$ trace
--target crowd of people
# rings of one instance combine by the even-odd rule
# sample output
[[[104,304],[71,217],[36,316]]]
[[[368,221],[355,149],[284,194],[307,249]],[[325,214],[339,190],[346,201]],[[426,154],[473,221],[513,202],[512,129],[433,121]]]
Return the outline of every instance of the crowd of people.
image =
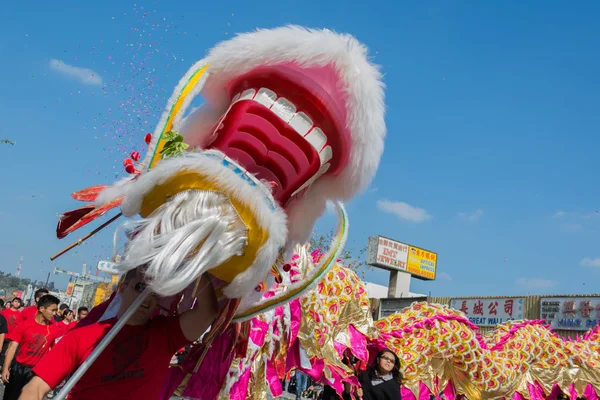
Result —
[[[88,313],[88,308],[80,307],[77,311],[77,320],[74,312],[65,304],[60,304],[60,300],[55,296],[51,295],[47,289],[39,289],[34,294],[35,304],[25,307],[21,298],[15,297],[6,302],[0,299],[0,346],[1,350],[0,357],[1,378],[5,385],[3,400],[14,400],[18,399],[23,388],[33,377],[33,368],[42,358],[62,337],[76,326]]]
[[[43,288],[35,292],[35,305],[24,307],[21,299],[16,297],[5,304],[0,300],[3,310],[0,314],[1,377],[5,385],[4,400],[41,400],[45,397],[51,398],[77,369],[145,288],[144,271],[132,270],[124,278],[115,295],[119,297],[119,310],[112,316],[106,317],[110,300],[90,310],[84,307],[77,309],[77,315],[57,298]],[[107,399],[155,398],[161,390],[172,358],[189,349],[189,345],[200,337],[216,318],[218,307],[214,290],[198,291],[199,302],[205,305],[178,315],[161,316],[156,314],[158,298],[149,296],[70,392],[69,399]],[[353,369],[359,382],[359,386],[346,385],[343,396],[338,396],[330,386],[314,384],[309,385],[305,375],[299,371],[296,376],[296,397],[330,400],[344,399],[385,400],[400,400],[400,360],[391,350],[382,350],[370,366],[361,365],[354,357],[345,357],[344,362]],[[206,280],[204,287],[213,288]]]

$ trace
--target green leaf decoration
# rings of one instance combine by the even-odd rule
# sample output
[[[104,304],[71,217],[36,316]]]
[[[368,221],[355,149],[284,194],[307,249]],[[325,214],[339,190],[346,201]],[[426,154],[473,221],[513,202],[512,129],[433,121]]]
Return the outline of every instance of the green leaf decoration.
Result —
[[[161,158],[163,159],[169,157],[175,157],[180,155],[188,149],[189,145],[183,142],[183,136],[176,131],[168,131],[163,134],[163,138],[167,141],[161,151]]]

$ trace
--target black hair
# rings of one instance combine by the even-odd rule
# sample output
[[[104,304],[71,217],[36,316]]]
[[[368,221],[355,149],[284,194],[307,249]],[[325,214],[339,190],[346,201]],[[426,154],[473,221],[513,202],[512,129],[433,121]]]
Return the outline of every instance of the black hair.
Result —
[[[63,310],[62,314],[63,318],[67,318],[65,317],[69,314],[74,314],[72,310],[68,308],[67,308]]]
[[[48,294],[43,296],[38,300],[37,306],[39,311],[41,307],[47,308],[53,304],[54,304],[58,306],[60,303],[60,299],[55,296]]]
[[[3,299],[0,299],[0,307],[4,307],[4,303],[5,304]]]
[[[80,307],[79,307],[77,311],[78,316],[81,312],[85,311],[89,312],[88,308],[86,307],[82,307],[84,306]]]
[[[137,268],[135,268],[127,272],[123,280],[124,283],[127,283],[133,279],[137,276]]]
[[[392,350],[385,348],[378,353],[375,359],[371,365],[368,369],[368,374],[371,379],[375,379],[379,374],[378,369],[378,365],[379,359],[386,353],[391,353],[394,357],[394,366],[391,372],[393,379],[400,385],[402,385],[402,375],[400,371],[400,359]]]
[[[59,309],[59,310],[64,311],[68,309],[70,307],[67,304],[63,303],[64,304],[60,304]]]
[[[19,301],[22,306],[23,302],[22,299],[18,297],[14,297],[11,301],[11,302],[15,300]]]
[[[37,290],[36,291],[34,295],[34,299],[37,299],[42,297],[44,293],[47,295],[49,294],[49,290],[45,288],[41,288]],[[60,304],[60,299],[59,302]]]

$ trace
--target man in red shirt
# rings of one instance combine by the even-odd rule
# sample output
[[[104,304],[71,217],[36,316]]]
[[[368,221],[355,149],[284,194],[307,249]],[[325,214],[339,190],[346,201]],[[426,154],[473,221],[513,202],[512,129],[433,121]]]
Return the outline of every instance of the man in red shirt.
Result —
[[[21,321],[26,321],[31,320],[35,317],[38,312],[38,302],[42,296],[48,295],[49,291],[45,288],[41,288],[36,291],[34,295],[35,301],[35,305],[30,306],[25,308],[21,311]]]
[[[182,347],[199,338],[213,322],[217,315],[218,309],[216,295],[208,278],[204,276],[201,281],[197,295],[199,307],[176,316],[160,316],[150,319],[157,305],[157,296],[149,296],[74,387],[69,394],[69,400],[90,400],[101,399],[122,400],[141,399],[148,400],[157,399],[161,392],[168,370],[171,357]],[[75,328],[62,338],[56,346],[41,361],[34,369],[35,376],[23,390],[20,400],[41,400],[50,390],[58,385],[82,363],[146,287],[144,275],[139,271],[134,270],[127,274],[119,290],[121,305],[116,317]]]
[[[22,301],[19,297],[15,297],[9,304],[9,308],[5,309],[2,314],[6,319],[8,326],[9,332],[14,329],[15,329],[18,323],[22,317],[19,310],[22,305]]]
[[[8,333],[8,337],[11,341],[5,359],[2,374],[2,379],[6,384],[3,400],[17,400],[23,387],[30,381],[33,376],[32,369],[49,349],[56,338],[58,331],[50,324],[61,300],[51,295],[47,295],[40,298],[38,302],[38,312],[33,319],[18,324],[17,328]],[[11,367],[12,361],[18,348],[15,365]]]

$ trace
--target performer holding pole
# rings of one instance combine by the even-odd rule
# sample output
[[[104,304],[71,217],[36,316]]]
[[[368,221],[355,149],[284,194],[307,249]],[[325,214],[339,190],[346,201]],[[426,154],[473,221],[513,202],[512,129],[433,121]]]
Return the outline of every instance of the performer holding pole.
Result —
[[[180,348],[196,340],[205,332],[217,315],[216,295],[208,278],[204,276],[199,285],[197,300],[203,306],[176,316],[150,318],[157,305],[157,297],[146,288],[144,273],[138,268],[127,274],[119,290],[122,301],[117,317],[102,321],[71,331],[55,347],[33,370],[36,375],[23,390],[20,400],[40,400],[78,367],[86,365],[89,369],[81,377],[74,375],[71,380],[75,385],[66,384],[58,399],[69,392],[69,399],[152,399],[160,392],[172,355]],[[114,339],[108,336],[120,321],[123,329],[114,335]],[[91,358],[92,353],[98,355],[96,362]]]

